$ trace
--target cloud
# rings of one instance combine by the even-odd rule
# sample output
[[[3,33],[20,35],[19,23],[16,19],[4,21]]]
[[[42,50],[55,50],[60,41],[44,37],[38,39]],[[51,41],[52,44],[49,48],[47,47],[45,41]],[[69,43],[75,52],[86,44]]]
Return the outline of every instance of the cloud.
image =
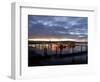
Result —
[[[88,20],[88,18],[86,17],[79,17],[63,16],[41,16],[29,15],[28,18],[28,34],[29,38],[37,37],[41,37],[40,36],[44,38],[48,36],[48,38],[51,37],[55,37],[62,38],[60,37],[65,38],[72,38],[72,37],[76,38],[83,37],[87,37]]]

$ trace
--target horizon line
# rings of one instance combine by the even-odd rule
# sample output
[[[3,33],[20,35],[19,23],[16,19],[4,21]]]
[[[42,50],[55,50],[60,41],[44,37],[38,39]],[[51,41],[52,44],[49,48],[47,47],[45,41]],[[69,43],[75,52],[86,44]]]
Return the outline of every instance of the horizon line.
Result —
[[[53,39],[28,39],[28,41],[74,41],[79,42],[77,41],[82,42],[88,42],[87,39],[80,39],[82,40],[76,39],[57,39],[51,38]]]

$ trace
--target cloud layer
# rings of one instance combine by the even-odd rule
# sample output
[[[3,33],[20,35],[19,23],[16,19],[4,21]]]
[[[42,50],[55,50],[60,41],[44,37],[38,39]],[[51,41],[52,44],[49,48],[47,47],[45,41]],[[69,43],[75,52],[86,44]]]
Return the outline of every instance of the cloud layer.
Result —
[[[40,16],[32,15],[28,15],[28,37],[31,38],[77,38],[81,39],[86,38],[87,40],[87,36],[88,22],[88,18],[86,17],[79,17],[63,16]]]

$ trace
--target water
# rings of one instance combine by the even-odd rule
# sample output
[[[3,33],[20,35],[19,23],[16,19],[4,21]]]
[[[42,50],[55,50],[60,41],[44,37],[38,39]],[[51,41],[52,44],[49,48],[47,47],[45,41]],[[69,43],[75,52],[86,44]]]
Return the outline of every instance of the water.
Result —
[[[68,44],[63,44],[63,46],[61,49],[59,46],[60,44],[49,43],[47,44],[29,44],[28,47],[28,66],[38,66],[53,65],[62,65],[77,64],[87,64],[88,62],[87,46],[87,44],[81,43],[76,43],[74,47],[69,47]]]
[[[72,48],[67,47],[69,45],[65,44],[63,45],[65,46],[67,46],[61,50],[60,47],[59,49],[57,44],[31,44],[30,43],[29,48],[31,47],[33,51],[37,53],[38,54],[44,55],[44,49],[45,49],[47,54],[50,55],[57,54],[61,54],[60,52],[62,52],[62,54],[66,54],[79,52],[82,51],[87,51],[87,46],[88,45],[84,44],[80,43],[82,44],[76,44],[76,46]]]

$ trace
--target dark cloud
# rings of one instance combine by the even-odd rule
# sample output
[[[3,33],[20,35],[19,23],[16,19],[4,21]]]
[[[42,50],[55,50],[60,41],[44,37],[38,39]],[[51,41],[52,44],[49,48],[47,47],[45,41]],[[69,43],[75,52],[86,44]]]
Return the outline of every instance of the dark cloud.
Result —
[[[87,34],[88,22],[88,18],[86,17],[78,17],[62,16],[39,16],[29,15],[28,18],[28,34],[29,38],[87,38]]]

